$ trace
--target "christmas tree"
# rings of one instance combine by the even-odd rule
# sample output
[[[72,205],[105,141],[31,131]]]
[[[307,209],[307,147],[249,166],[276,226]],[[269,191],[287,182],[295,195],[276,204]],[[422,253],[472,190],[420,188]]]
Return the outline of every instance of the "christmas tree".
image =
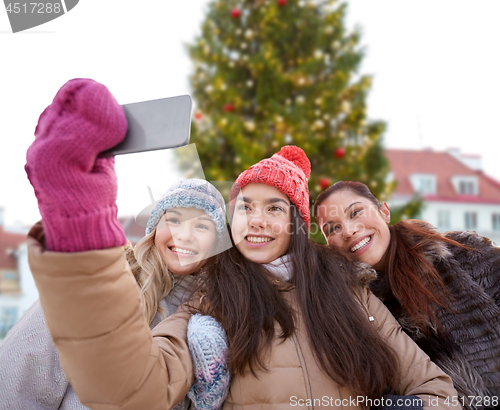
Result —
[[[346,4],[333,1],[291,0],[213,0],[208,7],[208,13],[202,25],[202,33],[188,49],[195,66],[191,81],[196,106],[191,137],[197,148],[207,181],[234,181],[240,172],[263,158],[271,156],[282,146],[292,144],[302,147],[311,161],[312,173],[309,182],[311,200],[337,180],[357,180],[365,183],[380,200],[386,200],[394,188],[394,183],[385,181],[390,168],[383,152],[382,140],[385,124],[381,121],[368,121],[366,98],[371,85],[371,77],[357,72],[363,57],[359,30],[347,31],[344,22]],[[189,168],[190,159],[180,158],[181,167]],[[313,233],[315,239],[321,238]]]

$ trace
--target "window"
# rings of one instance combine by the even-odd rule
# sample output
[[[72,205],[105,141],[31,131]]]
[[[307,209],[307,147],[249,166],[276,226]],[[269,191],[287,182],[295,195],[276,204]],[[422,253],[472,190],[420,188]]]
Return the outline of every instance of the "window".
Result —
[[[474,195],[475,193],[475,186],[474,182],[470,181],[460,181],[459,186],[459,194],[466,195]]]
[[[446,210],[439,210],[438,213],[438,229],[443,230],[449,230],[451,229],[450,216],[450,211]]]
[[[477,213],[475,212],[466,212],[465,215],[465,229],[468,230],[473,230],[477,229]]]
[[[17,319],[18,313],[18,307],[2,307],[0,310],[0,339],[3,339],[7,333],[15,323]]]
[[[458,195],[479,195],[478,185],[478,181],[477,177],[473,176],[455,176],[451,178],[451,180],[453,185]]]
[[[500,231],[500,213],[493,213],[492,216],[492,226],[494,231]]]
[[[414,174],[410,176],[410,177],[414,190],[419,193],[423,195],[430,194],[436,194],[436,176],[431,174]]]

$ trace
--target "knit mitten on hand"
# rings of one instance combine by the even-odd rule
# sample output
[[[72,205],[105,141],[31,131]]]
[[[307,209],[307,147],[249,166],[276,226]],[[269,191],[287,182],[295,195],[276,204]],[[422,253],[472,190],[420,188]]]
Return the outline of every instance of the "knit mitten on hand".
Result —
[[[213,317],[196,314],[190,318],[187,332],[188,344],[194,366],[196,380],[188,393],[188,396],[196,409],[201,410],[209,409],[213,410],[221,408],[228,395],[230,383],[230,370],[227,361],[228,344],[226,334],[223,328]]]
[[[74,79],[67,82],[57,93],[52,102],[40,116],[35,132],[35,140],[27,151],[27,162],[25,168],[29,179],[35,191],[44,228],[47,250],[62,252],[76,252],[107,248],[124,245],[126,241],[123,229],[118,221],[116,201],[117,191],[117,179],[114,170],[114,158],[98,158],[99,153],[111,148],[123,140],[127,129],[127,122],[122,108],[104,85],[89,79]]]

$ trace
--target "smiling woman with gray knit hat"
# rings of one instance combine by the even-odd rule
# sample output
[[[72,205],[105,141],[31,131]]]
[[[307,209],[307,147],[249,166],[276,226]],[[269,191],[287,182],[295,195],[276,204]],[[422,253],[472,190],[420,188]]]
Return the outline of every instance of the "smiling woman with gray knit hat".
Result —
[[[104,243],[113,247],[125,270],[125,254],[135,278],[133,287],[141,289],[141,298],[134,292],[126,303],[127,307],[110,314],[115,303],[112,298],[105,298],[105,306],[100,306],[101,313],[95,323],[108,320],[111,327],[115,329],[134,316],[144,314],[151,329],[176,310],[178,306],[187,300],[195,284],[195,276],[225,240],[225,204],[221,195],[213,185],[203,180],[184,180],[174,184],[148,214],[149,218],[145,236],[133,249],[127,245],[123,253],[124,238],[123,231],[116,218],[116,207],[107,200],[116,196],[116,180],[111,177],[112,159],[93,159],[98,165],[82,178],[90,150],[85,140],[80,147],[74,136],[86,132],[105,141],[125,132],[123,112],[105,87],[91,80],[78,79],[70,81],[58,92],[52,104],[42,114],[36,132],[36,141],[30,154],[35,156],[45,149],[47,165],[44,169],[39,168],[29,177],[43,183],[36,183],[45,232],[46,243],[52,251],[66,252],[77,251],[82,255]],[[0,410],[80,410],[89,408],[81,403],[71,385],[71,372],[65,374],[47,326],[39,301],[37,301],[9,332],[0,346]],[[193,324],[188,347],[194,352],[193,363],[199,378],[195,381],[188,396],[193,399],[179,397],[175,404],[175,410],[198,409],[203,400],[211,400],[215,405],[226,397],[229,377],[223,354],[227,345],[225,333],[213,319],[206,318]],[[202,353],[208,340],[222,347],[217,368],[219,377],[215,380],[202,371],[208,366]],[[63,138],[65,146],[78,147],[80,158],[72,158],[66,151],[55,148],[54,142]],[[87,202],[72,191],[78,178],[83,184],[77,187],[88,193]],[[79,302],[68,300],[57,308],[64,310]],[[105,127],[101,115],[104,111],[111,119]],[[85,212],[92,207],[91,201],[96,205],[95,212]],[[86,320],[73,316],[72,320],[81,322]],[[99,261],[96,253],[89,260]],[[85,183],[91,180],[95,184],[91,187]],[[188,348],[184,353],[191,360]],[[107,364],[101,362],[99,367],[106,368]],[[149,332],[147,324],[141,331]],[[109,394],[117,394],[111,388]],[[211,334],[205,334],[208,327]]]
[[[127,259],[142,293],[144,313],[152,329],[166,317],[172,314],[180,304],[186,302],[195,284],[195,276],[214,253],[219,252],[220,245],[227,233],[225,222],[225,205],[222,195],[213,185],[204,180],[193,179],[181,181],[171,186],[155,205],[147,223],[146,236],[139,241],[134,249],[129,245],[125,246]],[[89,409],[81,403],[64,374],[55,348],[46,325],[39,301],[37,301],[9,332],[0,347],[0,409],[47,410],[51,409],[76,410]],[[184,400],[175,406],[175,410],[192,409],[206,409],[201,403],[212,402],[212,408],[218,408],[228,394],[229,375],[223,354],[227,346],[225,333],[214,319],[207,317],[197,317],[189,327],[190,335],[188,342],[198,377]],[[219,344],[218,380],[203,371],[209,364],[203,353],[207,339],[211,346]],[[210,329],[208,336],[206,329]]]

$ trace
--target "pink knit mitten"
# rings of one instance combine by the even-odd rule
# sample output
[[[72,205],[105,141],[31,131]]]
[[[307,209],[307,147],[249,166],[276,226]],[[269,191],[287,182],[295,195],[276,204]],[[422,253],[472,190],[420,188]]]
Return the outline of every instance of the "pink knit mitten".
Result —
[[[27,152],[27,162],[25,168],[37,198],[45,233],[47,249],[60,252],[76,252],[107,248],[126,244],[123,228],[117,220],[117,179],[114,170],[114,158],[98,158],[98,154],[120,143],[126,135],[127,123],[123,110],[105,86],[89,79],[74,79],[67,82],[57,93],[51,105],[47,107],[40,117],[35,132],[35,140]]]

